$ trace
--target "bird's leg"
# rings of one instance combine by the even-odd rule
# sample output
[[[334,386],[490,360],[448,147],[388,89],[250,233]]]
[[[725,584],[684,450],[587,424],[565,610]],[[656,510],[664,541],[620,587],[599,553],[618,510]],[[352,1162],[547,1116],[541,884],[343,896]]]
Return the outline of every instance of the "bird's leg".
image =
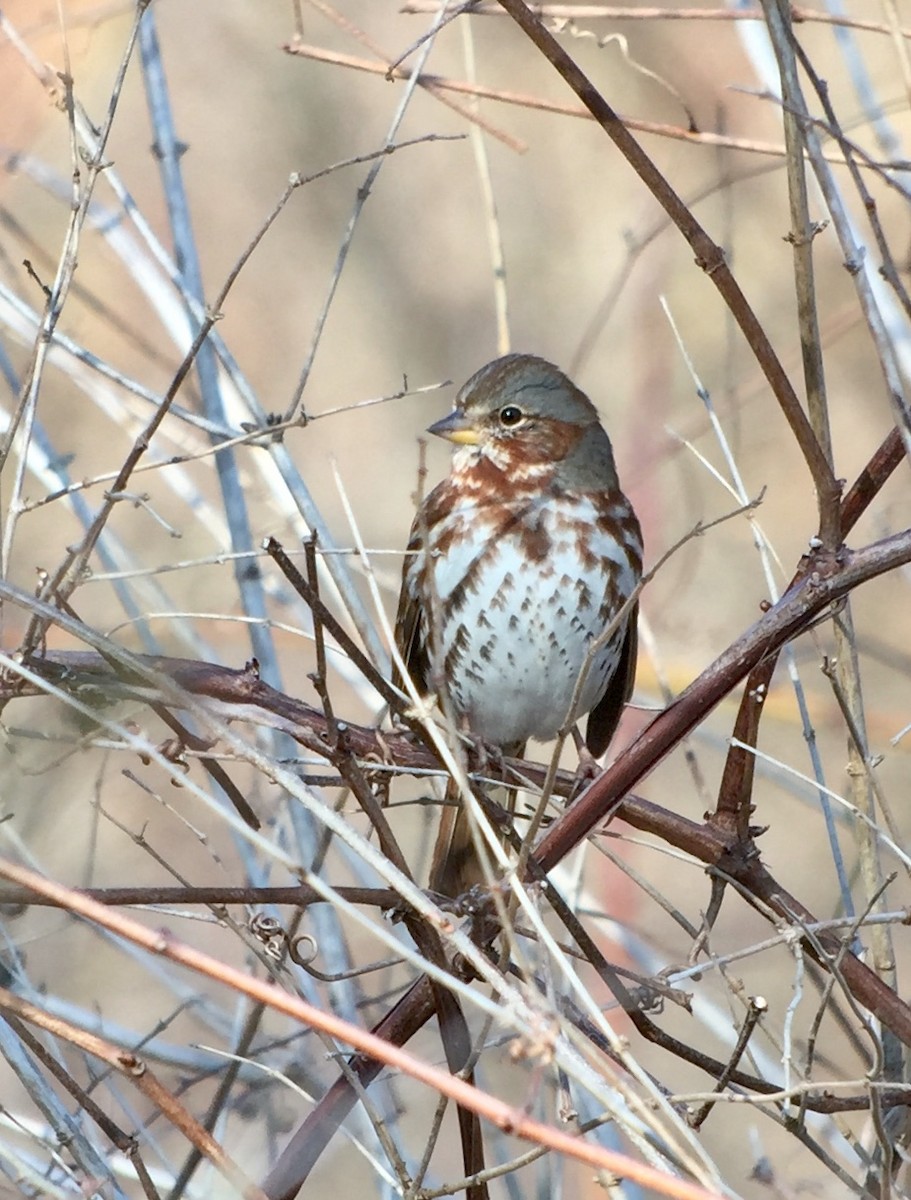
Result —
[[[471,767],[478,775],[487,775],[491,767],[495,769],[502,768],[503,757],[501,749],[469,730],[466,723],[462,730],[463,736],[471,746],[469,757]]]
[[[500,776],[504,782],[510,778],[507,758],[524,758],[525,745],[521,743],[513,743],[503,746],[485,740],[473,733],[465,731],[466,738],[470,741],[473,751],[471,758],[472,765],[478,775]]]
[[[574,725],[572,735],[579,759],[575,774],[574,784],[569,798],[569,802],[573,801],[585,787],[601,774],[604,768],[589,750],[578,728]]]
[[[473,776],[506,776],[506,757],[515,757],[515,747],[511,746],[504,748],[490,742],[469,731],[466,726],[462,734],[470,743],[469,765]],[[478,779],[471,780],[473,793],[488,819],[497,830],[504,831],[509,829],[512,823],[515,792],[511,789],[504,793],[504,788],[496,783],[483,783]]]

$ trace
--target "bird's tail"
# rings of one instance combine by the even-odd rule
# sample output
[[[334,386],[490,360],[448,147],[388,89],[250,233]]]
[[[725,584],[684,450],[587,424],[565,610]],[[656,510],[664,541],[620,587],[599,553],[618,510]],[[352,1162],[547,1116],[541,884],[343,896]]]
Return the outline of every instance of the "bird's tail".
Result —
[[[490,883],[490,879],[478,855],[472,828],[472,819],[462,801],[460,791],[453,780],[446,787],[446,796],[432,857],[429,878],[429,890],[454,899],[477,885]],[[511,815],[515,807],[516,793],[513,788],[491,788],[486,794],[490,807],[499,807]],[[524,743],[502,748],[502,754],[507,757],[524,757]]]

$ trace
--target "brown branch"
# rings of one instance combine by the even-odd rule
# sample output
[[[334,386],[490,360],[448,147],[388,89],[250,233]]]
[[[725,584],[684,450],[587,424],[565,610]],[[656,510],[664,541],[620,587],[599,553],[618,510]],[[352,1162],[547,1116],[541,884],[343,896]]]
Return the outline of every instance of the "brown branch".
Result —
[[[169,1090],[164,1087],[144,1062],[128,1050],[122,1050],[97,1035],[81,1029],[62,1019],[48,1013],[0,986],[0,1010],[14,1014],[21,1019],[79,1047],[86,1053],[101,1059],[128,1081],[144,1096],[223,1174],[226,1179],[247,1200],[268,1200],[264,1192],[248,1179],[223,1148],[186,1109]]]
[[[644,5],[638,6],[586,3],[582,4],[534,2],[527,6],[540,18],[560,21],[581,19],[600,20],[721,22],[762,21],[763,15],[760,7],[730,9],[717,6],[680,8]],[[816,23],[877,33],[911,39],[911,29],[903,28],[896,30],[886,23],[829,13],[791,4],[789,9],[793,23]],[[464,6],[472,16],[503,16],[498,0],[481,0]],[[407,0],[399,10],[405,14],[437,13],[438,0]]]
[[[747,898],[751,896],[789,921],[796,913],[810,923],[813,916],[778,884],[746,846],[709,824],[701,824],[623,792],[642,776],[755,665],[797,633],[832,602],[866,580],[910,561],[911,533],[906,532],[855,552],[844,550],[839,556],[816,556],[803,564],[800,579],[775,606],[648,728],[547,834],[539,851],[546,868],[611,810],[637,828],[651,832],[736,881]],[[195,701],[211,702],[218,714],[276,724],[323,757],[329,757],[328,732],[323,714],[264,685],[253,673],[180,660],[128,658],[133,668],[122,667],[116,677],[110,662],[93,653],[56,654],[34,655],[29,664],[79,691],[89,683],[104,694],[118,688],[148,699],[150,678],[171,684],[169,703],[179,702],[180,689],[187,689]],[[841,959],[842,976],[857,1000],[904,1040],[911,1038],[911,1010],[871,972],[848,954]],[[354,753],[393,762],[404,771],[436,766],[428,749],[397,733],[379,738],[374,730],[348,725],[345,734]],[[389,1035],[406,1040],[425,1023],[435,1004],[428,984],[420,980],[395,1008]],[[340,1082],[312,1115],[309,1133],[311,1149],[335,1128],[330,1114],[354,1099]],[[36,601],[0,580],[0,594],[26,607]],[[59,613],[60,623],[91,643],[99,636]],[[869,475],[879,483],[891,458],[886,445]],[[285,1181],[299,1173],[292,1154],[275,1165]],[[541,782],[546,769],[532,764],[512,764],[525,776]],[[818,942],[834,960],[844,949],[835,937]],[[30,690],[8,678],[1,684],[8,697]],[[858,490],[851,512],[857,514],[869,499],[870,488]],[[571,775],[560,773],[555,791],[566,796],[573,783]]]
[[[258,979],[174,938],[164,931],[149,928],[16,864],[0,859],[0,876],[58,901],[71,912],[126,939],[145,950],[215,981],[360,1051],[467,1107],[510,1135],[545,1146],[568,1157],[680,1200],[718,1200],[717,1195],[695,1184],[647,1166],[635,1160],[571,1136],[554,1127],[530,1118],[525,1112],[486,1093],[455,1076],[409,1054],[389,1042],[274,986],[271,981]],[[138,1070],[140,1066],[130,1053],[114,1050],[114,1065],[127,1072]],[[23,1001],[7,992],[0,991],[0,1003],[25,1017]],[[53,1019],[29,1004],[30,1019]],[[76,1031],[82,1040],[101,1041],[93,1036]]]
[[[420,85],[437,92],[441,100],[443,92],[448,91],[550,114],[589,121],[597,119],[585,105],[571,105],[533,94],[493,87],[473,81],[421,72],[416,79]],[[696,129],[619,114],[618,119],[630,130],[662,138],[707,147],[732,150],[783,160],[787,151],[783,144]],[[291,55],[397,81],[409,81],[413,73],[409,68],[396,66],[389,68],[360,57],[295,40],[282,48]],[[886,173],[895,164],[870,158],[860,160],[860,168]],[[844,156],[839,152],[825,153],[825,160],[835,165],[844,165]]]
[[[432,82],[419,78],[418,84],[442,104],[519,154],[527,151],[527,145],[486,120],[478,113],[446,96]],[[386,54],[359,28],[327,5],[319,3],[319,10],[338,25],[379,59],[381,63],[369,65],[384,75],[394,70],[392,58]],[[282,48],[291,55],[299,54],[302,41],[297,37]]]
[[[854,552],[844,547],[835,555],[813,552],[802,563],[798,580],[766,614],[738,639],[644,730],[624,752],[549,829],[535,851],[542,869],[550,870],[613,810],[620,798],[639,783],[643,777],[767,656],[774,653],[809,626],[813,619],[864,582],[911,562],[911,530],[906,530]]]
[[[667,708],[550,828],[535,851],[538,865],[547,872],[609,814],[616,813],[640,829],[647,829],[708,864],[719,864],[730,856],[731,845],[719,832],[626,794],[757,665],[801,631],[813,618],[861,583],[911,560],[911,531],[905,531],[855,552],[844,549],[836,556],[814,556],[804,563],[800,579],[786,595]],[[236,707],[236,714],[276,722],[304,745],[328,757],[324,715],[274,690],[251,674],[180,660],[147,660],[150,674],[167,671],[169,678],[198,699],[204,697]],[[843,971],[858,1000],[887,1023],[902,1040],[911,1045],[911,1010],[855,959]],[[435,766],[429,751],[398,734],[379,738],[375,731],[348,725],[346,735],[354,752],[364,755],[392,755],[401,769]],[[781,914],[805,910],[789,897],[786,911],[776,899],[787,894],[758,862],[726,862],[725,870]],[[59,653],[31,659],[33,667],[61,674]],[[102,668],[110,680],[111,665],[83,652],[67,658]],[[542,782],[546,768],[523,763],[516,768],[534,782]],[[24,604],[35,600],[0,580],[0,592]],[[558,778],[555,791],[567,795],[572,779],[565,773]]]
[[[324,621],[331,616],[319,596],[315,538],[306,542],[306,596],[313,613],[317,668],[311,677],[321,702],[327,722],[331,759],[373,826],[384,854],[408,879],[412,878],[410,868],[395,838],[385,813],[350,747],[344,725],[336,720],[329,697],[325,654]],[[466,1070],[471,1053],[471,1036],[458,998],[432,977],[431,985],[441,1038],[448,1067],[453,1074],[463,1072],[469,1083],[474,1083],[473,1072]],[[465,1174],[471,1177],[484,1169],[483,1142],[478,1114],[459,1104],[457,1111]],[[417,949],[425,959],[445,972],[447,963],[439,932],[407,913],[403,918]],[[467,1188],[466,1200],[488,1200],[488,1189],[484,1183]],[[274,539],[270,539],[269,552],[275,556],[277,548]],[[305,582],[301,577],[295,584],[299,589]],[[288,562],[280,563],[287,576]]]
[[[778,657],[777,652],[761,660],[749,674],[742,695],[733,733],[732,743],[727,755],[713,822],[725,832],[741,841],[747,840],[756,756],[752,752],[758,743],[759,726]],[[840,524],[842,540],[847,538],[857,521],[904,458],[904,447],[899,429],[893,428],[875,452],[844,497],[841,506]],[[789,586],[798,582],[796,575]]]
[[[842,536],[846,537],[866,509],[904,458],[904,449],[901,435],[897,428],[893,428],[860,473],[842,502]]]
[[[499,0],[503,7],[586,106],[681,232],[694,252],[696,261],[718,290],[744,335],[772,390],[801,450],[816,488],[819,511],[819,535],[825,546],[835,548],[839,541],[837,528],[831,527],[840,490],[830,465],[812,429],[787,375],[761,325],[725,261],[723,251],[710,237],[626,127],[620,118],[564,49],[521,0]]]
[[[5,1019],[18,1038],[43,1067],[77,1103],[79,1107],[133,1166],[147,1200],[160,1200],[160,1194],[154,1184],[141,1154],[137,1137],[126,1133],[105,1113],[92,1097],[30,1031],[26,1023],[8,1011]]]
[[[347,1065],[347,1074],[340,1075],[296,1130],[279,1155],[261,1186],[270,1200],[293,1200],[328,1144],[359,1098],[351,1080],[352,1075],[362,1087],[367,1087],[380,1072],[383,1064],[363,1053],[352,1055]],[[405,1045],[437,1011],[429,979],[424,975],[371,1031],[374,1035],[394,1045]]]
[[[657,717],[626,750],[553,825],[536,849],[536,860],[548,872],[604,818],[625,808],[619,801],[632,788],[752,670],[803,629],[817,615],[865,580],[911,561],[911,529],[854,553],[845,549],[834,556],[813,555],[804,562],[798,581],[755,627],[739,639],[672,704]],[[852,955],[846,955],[841,969],[852,994],[890,1029],[905,1045],[911,1045],[911,1009],[873,972]],[[718,860],[728,875],[742,883],[748,893],[764,900],[772,910],[790,921],[796,912],[804,922],[813,918],[793,897],[788,897],[762,865],[748,839],[729,848],[735,852]],[[819,938],[827,953],[842,952],[837,939]]]
[[[799,579],[784,596],[707,669],[648,726],[621,756],[548,831],[537,850],[538,859],[548,870],[605,816],[618,797],[631,789],[760,662],[796,636],[824,610],[863,583],[911,561],[911,531],[903,531],[854,552],[845,547],[836,555],[811,554],[802,565]],[[118,650],[123,659],[118,674],[100,653],[52,651],[32,655],[25,663],[43,677],[76,694],[98,688],[106,699],[123,696],[181,705],[181,693],[219,715],[278,728],[321,757],[330,758],[328,726],[324,713],[267,685],[250,669],[236,670],[193,660],[134,655]],[[374,730],[347,723],[345,737],[357,757],[382,762],[390,755],[398,768],[423,770],[440,766],[431,751],[402,734],[379,734]],[[8,674],[0,680],[0,704],[21,695],[38,695],[40,688]],[[63,629],[90,643],[113,645],[84,624],[57,612],[54,617]],[[41,606],[33,596],[0,579],[0,597],[26,608]],[[511,774],[542,781],[545,769],[517,760],[505,760]],[[556,794],[568,795],[571,777],[563,772],[556,781]]]
[[[78,888],[79,893],[101,904],[112,906],[154,905],[167,906],[197,904],[210,906],[239,905],[290,905],[303,908],[319,903],[328,903],[327,898],[306,884],[288,886],[240,887],[218,886],[147,886],[96,888]],[[346,902],[389,910],[396,908],[401,904],[401,897],[393,889],[347,886],[334,887],[335,893]],[[56,907],[55,901],[46,897],[37,897],[30,889],[0,887],[0,905],[44,905]]]
[[[326,629],[349,659],[394,712],[400,712],[404,707],[399,693],[393,688],[350,635],[335,615],[322,600],[317,589],[315,567],[312,567],[310,579],[304,578],[278,540],[270,535],[264,543],[265,550],[290,584],[310,608],[313,617],[315,630]]]

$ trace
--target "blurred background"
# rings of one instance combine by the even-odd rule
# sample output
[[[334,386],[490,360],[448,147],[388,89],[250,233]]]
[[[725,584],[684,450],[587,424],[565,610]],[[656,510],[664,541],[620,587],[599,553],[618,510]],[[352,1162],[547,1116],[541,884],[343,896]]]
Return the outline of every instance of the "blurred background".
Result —
[[[719,296],[655,201],[510,19],[493,12],[458,18],[415,49],[437,19],[438,5],[344,0],[337,6],[281,0],[154,0],[145,41],[130,55],[57,333],[2,476],[4,578],[29,592],[78,539],[188,349],[196,319],[185,298],[198,262],[202,306],[212,304],[295,174],[305,179],[357,159],[295,189],[222,301],[215,331],[224,349],[188,377],[113,517],[71,604],[83,620],[131,648],[241,666],[255,652],[270,683],[315,704],[308,612],[258,549],[273,534],[304,568],[300,540],[317,526],[323,550],[364,544],[385,616],[392,617],[419,476],[419,440],[471,372],[510,347],[556,361],[593,398],[613,439],[622,482],[643,520],[649,564],[692,529],[763,495],[753,517],[770,545],[774,588],[783,589],[818,528],[812,482],[769,388]],[[801,397],[803,389],[777,76],[761,22],[734,19],[736,5],[693,17],[674,3],[657,10],[554,6],[562,42],[616,110],[651,127],[636,136],[725,253]],[[38,324],[68,241],[75,165],[85,183],[87,138],[104,126],[137,15],[129,3],[7,0],[0,25],[0,419],[8,430],[36,355]],[[62,705],[36,698],[5,710],[2,850],[72,884],[232,881],[270,872],[210,812],[108,744]],[[821,919],[846,911],[812,775],[839,795],[848,793],[846,728],[821,665],[834,643],[826,624],[793,646],[807,717],[782,665],[764,718],[755,802],[769,869]],[[615,750],[758,618],[773,594],[746,515],[686,542],[645,590],[639,683]],[[907,282],[910,226],[906,186],[911,4],[856,2],[794,25],[845,130],[882,169],[863,170],[892,257]],[[7,913],[8,950],[33,985],[140,1035],[165,1018],[169,1043],[230,1042],[241,1014],[144,964],[139,989],[122,950],[50,910]],[[836,475],[851,482],[893,424],[884,376],[833,226],[811,181],[816,283]],[[875,775],[906,837],[911,624],[907,573],[897,572],[864,587],[852,602]],[[776,1124],[743,1107],[716,1114],[701,1135],[731,1188],[748,1196],[769,1190],[756,1165],[768,1154],[781,1194],[847,1187]],[[609,946],[648,972],[685,961],[692,941],[620,868],[590,852],[587,895],[613,918]],[[738,699],[734,695],[698,732],[641,787],[642,794],[697,821],[714,802]],[[339,554],[323,585],[331,603],[382,664],[389,643],[362,560]],[[698,925],[710,893],[702,870],[628,838],[608,844]],[[238,1103],[229,1114],[233,1151],[256,1178],[307,1105],[273,1087],[268,1120]],[[765,994],[779,1029],[794,993],[794,953],[783,946],[737,963],[735,985]],[[850,536],[857,547],[909,525],[911,500],[903,464]],[[667,1024],[720,1052],[737,1021],[718,971],[702,987],[704,1032],[676,1012]],[[389,139],[408,84],[383,73],[400,59],[405,68],[545,102],[543,109],[417,86]],[[382,711],[376,694],[335,658],[330,682],[337,714],[368,723]],[[764,919],[729,897],[710,944],[718,955],[768,936]],[[286,850],[300,834],[271,784],[251,775],[248,798]],[[217,464],[210,445],[289,411],[301,419],[275,444],[242,442]],[[833,1025],[826,1069],[837,1079],[863,1076],[864,1055]],[[855,911],[866,907],[852,825],[832,804]],[[212,924],[197,932],[185,921],[178,935],[244,963],[244,940]],[[632,1047],[672,1090],[710,1086],[657,1050]],[[875,273],[881,258],[846,170],[834,173]],[[899,362],[908,362],[908,322],[889,291],[882,306]],[[819,1137],[841,1153],[871,1137],[863,1114]],[[21,642],[28,614],[6,605],[0,643],[7,654]],[[419,849],[430,814],[403,809],[397,820]],[[374,1186],[369,1168],[346,1161],[346,1196]],[[427,487],[446,472],[447,448],[426,446]],[[41,1120],[10,1077],[5,1107]],[[816,1014],[809,994],[795,1013],[798,1044]],[[908,905],[906,872],[883,901],[890,911]],[[907,931],[899,926],[894,953],[907,966]],[[164,1137],[162,1171],[181,1159]],[[692,374],[711,398],[723,445]],[[66,77],[81,117],[68,118]],[[129,717],[154,732],[154,720],[139,710]],[[335,1143],[320,1171],[338,1170]],[[50,646],[77,645],[51,628]],[[769,1063],[782,1055],[769,1033]],[[161,132],[177,142],[172,163]]]

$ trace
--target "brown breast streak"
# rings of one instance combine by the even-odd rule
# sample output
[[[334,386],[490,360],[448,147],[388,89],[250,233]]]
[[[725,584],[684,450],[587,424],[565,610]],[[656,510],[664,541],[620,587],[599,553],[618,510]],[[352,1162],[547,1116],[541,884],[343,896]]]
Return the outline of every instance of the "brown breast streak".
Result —
[[[432,555],[447,555],[459,539],[469,541],[480,534],[480,526],[487,526],[462,578],[443,603],[442,619],[449,622],[456,615],[484,566],[486,556],[509,534],[518,535],[528,561],[547,564],[552,544],[540,518],[541,504],[562,494],[555,484],[552,470],[548,481],[539,471],[529,471],[527,462],[512,461],[508,472],[483,457],[440,483],[427,498],[421,523],[416,522],[409,549],[420,545],[420,528],[426,528],[430,548],[420,568],[421,577],[429,569]],[[596,522],[599,530],[613,536],[626,553],[631,567],[637,575],[641,570],[641,532],[623,494],[614,490],[592,498],[600,512]],[[603,562],[589,546],[583,530],[578,530],[577,547],[583,573],[605,565],[605,594],[599,611],[606,626],[627,597],[619,595],[616,564]],[[462,662],[469,632],[460,623],[447,653],[444,668],[448,678]],[[507,573],[489,608],[507,611],[515,579]],[[591,605],[594,596],[582,577],[572,580],[566,577],[560,586],[577,591],[579,607]],[[423,579],[414,578],[419,605],[428,591]],[[520,605],[520,614],[525,616],[534,600],[526,594]],[[486,613],[480,612],[476,624],[493,629]],[[510,615],[509,627],[517,632],[520,622],[517,613]],[[466,509],[473,509],[474,521],[468,519]],[[565,526],[572,528],[572,517],[565,517]],[[466,674],[476,675],[469,665]]]
[[[442,617],[447,621],[462,604],[466,595],[473,587],[488,553],[508,535],[518,534],[522,550],[532,563],[546,563],[551,549],[550,538],[536,514],[549,483],[538,476],[534,489],[522,485],[487,459],[480,459],[468,468],[455,472],[428,496],[425,510],[430,552],[445,557],[459,540],[471,543],[477,540],[477,551],[468,564],[462,578],[443,603]],[[474,520],[469,522],[466,513],[472,511]],[[424,571],[430,566],[429,558],[424,565]]]

